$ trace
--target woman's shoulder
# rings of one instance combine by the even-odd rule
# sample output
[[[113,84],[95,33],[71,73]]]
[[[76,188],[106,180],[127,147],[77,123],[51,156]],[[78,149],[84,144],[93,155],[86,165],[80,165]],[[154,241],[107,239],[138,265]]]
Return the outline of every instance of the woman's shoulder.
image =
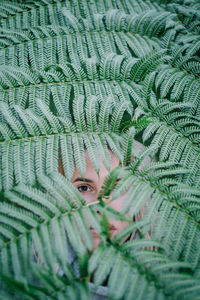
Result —
[[[96,289],[94,286],[94,283],[90,282],[89,285],[89,287],[91,294],[92,297],[90,298],[93,300],[104,300],[109,299],[108,296],[108,287],[106,286],[100,286]]]

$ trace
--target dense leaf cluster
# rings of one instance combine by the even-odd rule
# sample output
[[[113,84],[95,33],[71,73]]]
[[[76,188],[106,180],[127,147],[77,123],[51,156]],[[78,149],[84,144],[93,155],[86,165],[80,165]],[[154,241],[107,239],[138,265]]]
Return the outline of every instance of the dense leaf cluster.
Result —
[[[0,4],[0,247],[0,299],[40,299],[90,299],[97,288],[107,282],[107,294],[110,299],[199,299],[200,287],[200,147],[200,37],[200,6],[197,0],[151,0],[38,0],[2,0]],[[89,206],[71,182],[75,165],[83,177],[86,169],[85,154],[86,149],[97,175],[100,169],[100,160],[110,171],[111,163],[109,148],[120,159],[120,166],[110,172],[99,195],[98,201]],[[111,239],[108,227],[109,218],[129,221],[129,225]],[[126,193],[122,212],[116,212],[107,203]],[[100,245],[93,252],[92,226],[102,239]],[[138,233],[139,239],[131,239],[123,243],[124,239],[134,232]],[[70,260],[71,246],[76,259]],[[58,172],[62,164],[64,176]]]

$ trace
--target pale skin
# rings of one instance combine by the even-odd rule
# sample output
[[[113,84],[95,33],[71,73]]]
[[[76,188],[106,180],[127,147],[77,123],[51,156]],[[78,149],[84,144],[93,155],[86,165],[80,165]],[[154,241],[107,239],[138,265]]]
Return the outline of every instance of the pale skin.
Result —
[[[93,203],[93,202],[97,201],[98,195],[100,191],[104,181],[109,172],[101,161],[100,166],[99,176],[95,171],[89,158],[87,151],[85,152],[86,164],[86,171],[84,175],[84,181],[75,165],[74,173],[72,179],[73,184],[79,191],[81,193],[87,204]],[[117,233],[123,229],[128,225],[128,222],[114,219],[109,219],[109,223],[111,230],[110,229],[111,238]],[[110,207],[120,212],[122,207],[125,195],[122,196],[115,200],[109,203]],[[91,230],[93,239],[94,250],[99,245],[100,239],[99,235],[93,230]],[[111,160],[111,170],[119,165],[119,160],[110,150]]]

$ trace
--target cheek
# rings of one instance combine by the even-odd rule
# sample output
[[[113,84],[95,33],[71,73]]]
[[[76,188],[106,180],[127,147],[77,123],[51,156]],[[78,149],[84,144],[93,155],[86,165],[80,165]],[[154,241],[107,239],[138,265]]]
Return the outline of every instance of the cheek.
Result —
[[[95,192],[91,192],[83,194],[82,195],[85,200],[87,204],[90,203],[91,203],[97,200],[97,193]]]
[[[120,212],[123,206],[124,201],[125,197],[125,195],[123,195],[117,199],[112,201],[109,205],[111,207],[117,211]]]
[[[98,246],[101,241],[100,237],[95,236],[95,238],[93,235],[93,250],[95,250]]]

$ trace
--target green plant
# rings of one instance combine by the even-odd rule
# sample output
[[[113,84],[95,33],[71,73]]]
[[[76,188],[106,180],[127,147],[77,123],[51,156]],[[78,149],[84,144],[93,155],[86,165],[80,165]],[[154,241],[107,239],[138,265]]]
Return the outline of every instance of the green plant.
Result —
[[[200,188],[200,93],[199,28],[200,18],[198,1],[192,0],[161,1],[121,0],[64,1],[60,0],[18,1],[2,0],[0,4],[0,149],[0,188],[1,192],[0,211],[0,299],[90,299],[91,290],[88,283],[94,271],[94,286],[99,286],[108,278],[108,296],[112,299],[199,299],[200,285],[200,252],[199,248],[200,230]],[[98,174],[100,153],[106,168],[110,167],[108,145],[121,162],[119,167],[111,171],[100,193],[98,203],[88,206],[71,182],[75,163],[83,177],[86,168],[84,152],[86,148],[94,168]],[[129,226],[111,239],[108,232],[107,219],[111,217],[124,220],[126,211],[130,213]],[[115,199],[128,190],[122,213],[117,213],[102,201],[104,197]],[[69,250],[66,241],[66,234],[76,254],[80,273],[78,277],[67,258]],[[89,225],[99,233],[102,241],[96,250],[92,252],[92,238]],[[140,239],[120,243],[128,233],[140,231]],[[148,202],[143,220],[131,221]],[[144,144],[144,151],[135,153],[134,138]],[[143,160],[149,155],[154,159],[149,165],[141,166]],[[61,160],[66,177],[57,172]],[[117,177],[123,178],[116,186]],[[88,226],[85,220],[85,214],[90,222]],[[146,237],[151,230],[151,238]]]

